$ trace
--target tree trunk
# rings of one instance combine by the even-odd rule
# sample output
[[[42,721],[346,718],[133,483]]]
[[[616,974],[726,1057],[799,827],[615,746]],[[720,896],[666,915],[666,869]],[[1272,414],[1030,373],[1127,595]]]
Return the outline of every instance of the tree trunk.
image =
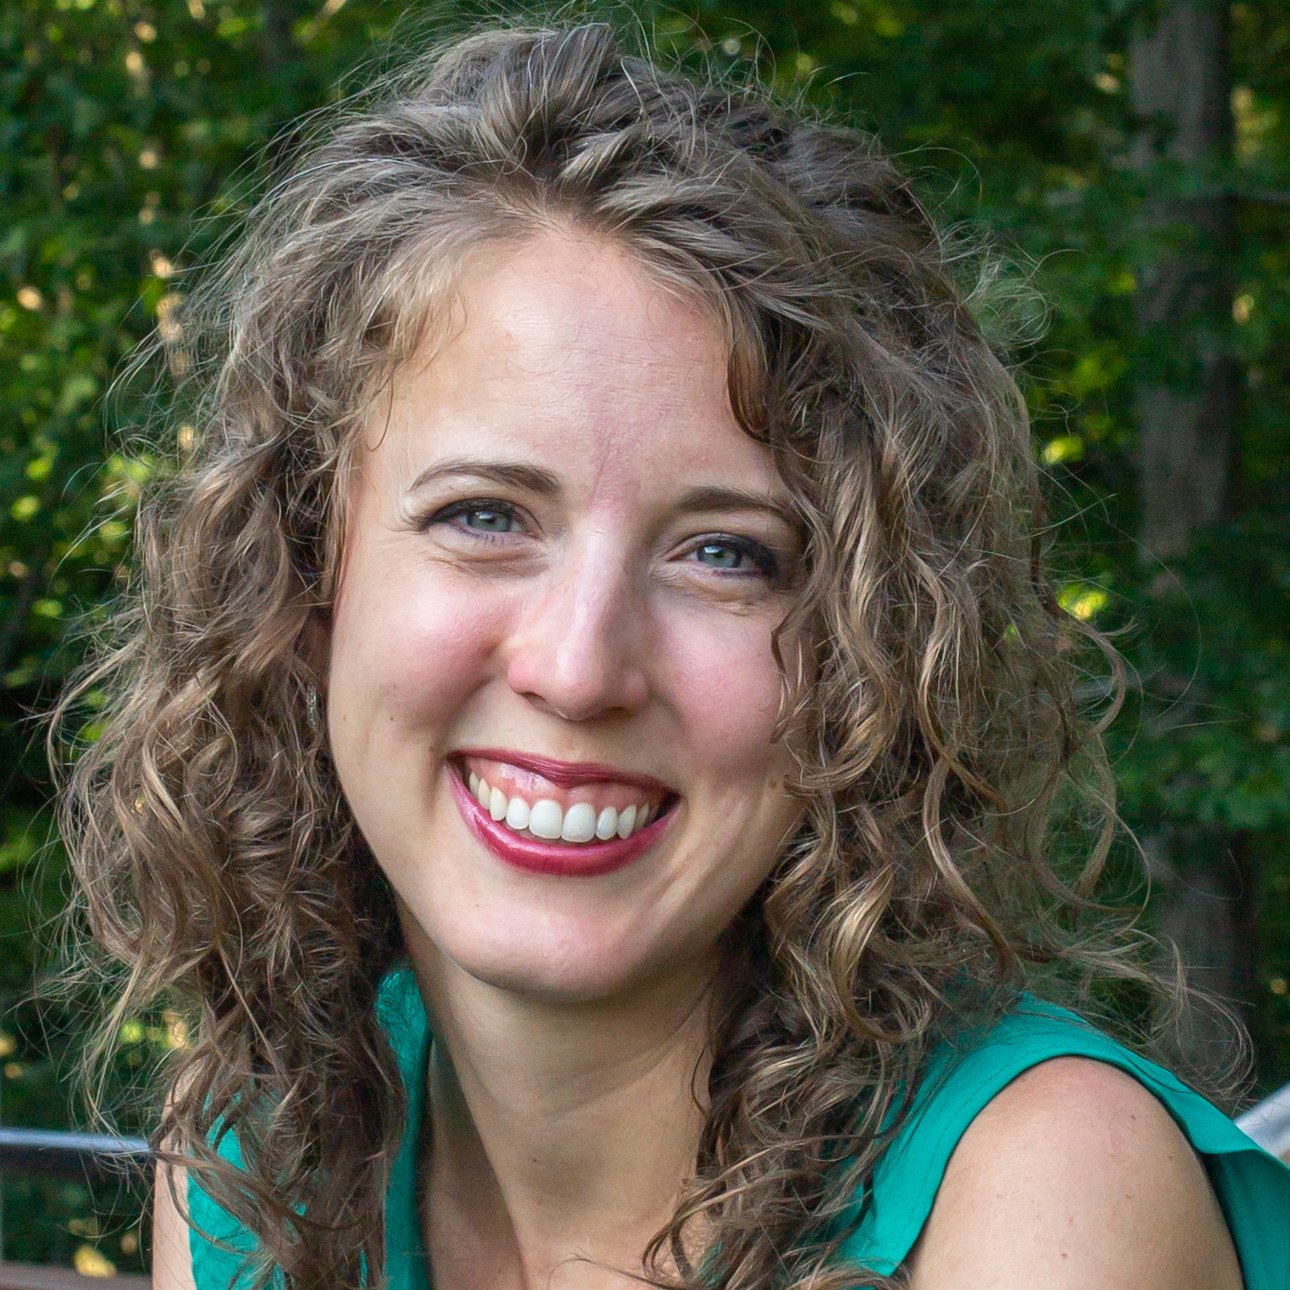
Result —
[[[1129,60],[1131,103],[1137,121],[1131,156],[1144,188],[1136,313],[1139,341],[1135,384],[1142,557],[1154,563],[1184,553],[1194,535],[1226,516],[1231,504],[1240,372],[1230,345],[1235,209],[1222,178],[1233,153],[1228,8],[1211,0],[1166,0],[1154,25],[1133,39]],[[1192,982],[1248,1012],[1255,948],[1249,929],[1249,848],[1220,830],[1167,828],[1144,840],[1155,883],[1160,933],[1178,947]],[[1203,1011],[1193,1016],[1182,1038],[1186,1060],[1204,1068],[1232,1056],[1232,1036],[1219,1017]],[[1173,707],[1174,719],[1187,719],[1187,706],[1203,708],[1207,697],[1192,690]],[[1153,582],[1163,592],[1173,581],[1164,571]]]
[[[1140,266],[1136,301],[1142,360],[1135,387],[1142,511],[1141,540],[1150,557],[1165,558],[1182,553],[1194,532],[1215,522],[1227,510],[1240,374],[1228,341],[1231,323],[1234,203],[1218,181],[1231,157],[1233,132],[1226,6],[1209,0],[1171,0],[1154,29],[1135,40],[1130,49],[1130,99],[1137,122],[1132,158],[1146,185],[1142,231],[1147,250]]]

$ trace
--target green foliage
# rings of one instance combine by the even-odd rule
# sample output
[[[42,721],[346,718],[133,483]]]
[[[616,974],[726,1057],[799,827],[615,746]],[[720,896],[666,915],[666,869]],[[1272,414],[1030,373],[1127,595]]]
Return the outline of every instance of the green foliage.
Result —
[[[1050,472],[1059,564],[1072,572],[1062,603],[1107,628],[1129,628],[1121,641],[1142,683],[1112,743],[1130,824],[1238,834],[1259,862],[1259,1075],[1265,1088],[1290,1078],[1290,858],[1290,554],[1286,537],[1290,383],[1290,2],[1232,5],[1236,162],[1226,170],[1137,172],[1125,164],[1132,127],[1125,59],[1131,32],[1153,9],[1139,0],[852,0],[797,6],[704,0],[695,4],[634,6],[661,49],[759,68],[784,92],[848,115],[901,154],[929,205],[969,243],[984,230],[1006,251],[974,299],[984,322],[1022,365],[1040,453]],[[0,757],[7,771],[0,818],[0,1109],[5,1121],[55,1126],[75,1120],[62,1073],[76,1019],[25,999],[36,954],[32,927],[59,903],[59,863],[35,864],[49,831],[47,776],[31,715],[45,710],[77,652],[76,617],[100,618],[125,576],[131,507],[149,467],[128,437],[151,413],[153,392],[127,380],[107,395],[128,354],[148,332],[181,327],[185,272],[212,256],[254,196],[256,172],[279,158],[285,125],[365,81],[387,36],[413,46],[432,17],[471,14],[476,5],[442,3],[409,15],[375,0],[11,0],[0,11],[0,374]],[[1132,402],[1134,377],[1146,371],[1186,380],[1166,335],[1134,336],[1135,268],[1177,230],[1144,234],[1138,213],[1146,187],[1239,194],[1233,317],[1206,322],[1236,350],[1244,373],[1234,514],[1165,572],[1140,562]],[[87,1244],[124,1267],[120,1237],[87,1226],[88,1195],[62,1196],[66,1218],[56,1239],[20,1216],[60,1198],[11,1178],[4,1193],[7,1256],[66,1261]],[[157,1018],[121,1048],[122,1080],[170,1040]]]
[[[1150,602],[1151,622],[1138,628],[1132,654],[1145,680],[1138,720],[1122,723],[1120,741],[1133,736],[1122,752],[1121,781],[1142,824],[1186,820],[1201,826],[1253,832],[1290,831],[1290,655],[1285,626],[1290,620],[1290,550],[1271,516],[1257,513],[1204,535],[1183,560],[1176,561]]]

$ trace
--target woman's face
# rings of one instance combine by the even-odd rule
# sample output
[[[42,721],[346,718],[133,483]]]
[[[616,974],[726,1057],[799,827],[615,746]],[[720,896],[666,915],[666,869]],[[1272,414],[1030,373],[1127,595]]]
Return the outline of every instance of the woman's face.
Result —
[[[330,651],[327,710],[334,761],[359,826],[398,896],[414,942],[492,986],[553,999],[606,999],[676,970],[709,973],[721,934],[765,877],[802,812],[784,787],[792,760],[772,735],[782,685],[770,638],[786,611],[799,550],[770,453],[741,430],[728,403],[724,339],[705,314],[652,283],[621,249],[549,234],[519,246],[492,245],[476,253],[462,279],[460,316],[447,341],[397,374],[389,401],[370,421],[358,453]]]

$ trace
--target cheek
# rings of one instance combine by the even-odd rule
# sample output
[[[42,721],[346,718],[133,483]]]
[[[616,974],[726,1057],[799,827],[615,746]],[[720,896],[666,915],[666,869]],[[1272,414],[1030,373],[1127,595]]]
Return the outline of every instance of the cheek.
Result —
[[[397,726],[420,723],[444,715],[482,680],[508,619],[504,602],[482,598],[461,579],[436,575],[431,567],[409,576],[395,577],[354,569],[353,596],[342,596],[335,622],[331,660],[332,714],[361,722],[380,716]]]
[[[726,621],[716,630],[686,630],[682,623],[668,633],[665,656],[670,660],[672,687],[690,734],[690,742],[711,769],[721,768],[745,783],[748,776],[774,775],[781,750],[770,744],[784,685],[771,649],[771,628],[764,619]]]

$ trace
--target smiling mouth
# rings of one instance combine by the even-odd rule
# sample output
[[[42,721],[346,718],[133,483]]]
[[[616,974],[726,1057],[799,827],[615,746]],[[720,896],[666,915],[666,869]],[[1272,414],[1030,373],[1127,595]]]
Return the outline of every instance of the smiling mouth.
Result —
[[[680,799],[678,793],[653,791],[621,784],[593,783],[567,791],[558,789],[545,794],[539,785],[521,794],[512,783],[488,782],[506,780],[509,768],[497,767],[491,770],[481,765],[481,774],[465,761],[456,761],[453,768],[458,778],[493,823],[519,839],[576,850],[629,839],[650,824],[672,811]]]

